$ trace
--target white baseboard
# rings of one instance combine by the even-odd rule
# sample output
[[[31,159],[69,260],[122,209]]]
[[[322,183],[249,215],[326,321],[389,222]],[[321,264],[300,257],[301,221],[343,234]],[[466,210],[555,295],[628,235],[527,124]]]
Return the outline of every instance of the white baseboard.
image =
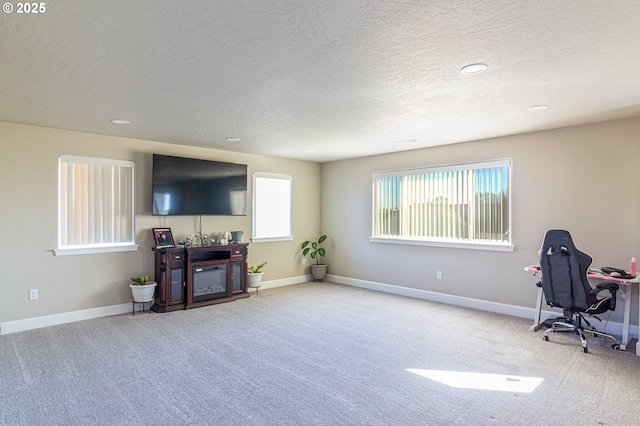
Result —
[[[126,304],[115,305],[57,314],[30,318],[0,323],[0,334],[6,334],[68,323],[78,321],[132,312],[132,303],[124,303]]]
[[[327,281],[383,292],[426,300],[460,306],[523,318],[531,319],[532,325],[535,312],[535,308],[531,308],[504,304],[488,301],[410,288],[332,275],[327,275]],[[623,331],[623,323],[609,322],[606,325],[606,331],[617,336],[621,336]],[[554,317],[562,313],[558,311],[542,310],[541,317],[543,321],[548,317]],[[638,339],[638,326],[631,324],[629,328],[629,332],[630,338]],[[597,320],[591,322],[597,329],[601,329],[598,325]]]
[[[307,282],[314,280],[311,275],[304,275],[300,276],[282,279],[276,280],[266,281],[262,281],[259,289],[267,289],[280,287],[290,285],[299,284]],[[250,292],[253,289],[249,289]]]

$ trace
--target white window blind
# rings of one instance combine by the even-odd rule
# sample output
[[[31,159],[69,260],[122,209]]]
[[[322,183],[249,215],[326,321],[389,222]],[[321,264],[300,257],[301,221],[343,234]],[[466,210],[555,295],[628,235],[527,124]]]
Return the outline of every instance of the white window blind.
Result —
[[[59,219],[58,248],[55,255],[78,253],[86,253],[135,249],[134,206],[134,162],[123,160],[113,160],[62,155],[59,158]]]
[[[510,160],[498,160],[487,162],[397,171],[377,172],[373,174],[373,238],[444,242],[511,244],[510,221]]]
[[[268,173],[258,173],[254,173],[253,188],[253,229],[252,242],[266,241],[289,240],[293,238],[292,233],[291,217],[292,189],[292,177],[288,175]]]

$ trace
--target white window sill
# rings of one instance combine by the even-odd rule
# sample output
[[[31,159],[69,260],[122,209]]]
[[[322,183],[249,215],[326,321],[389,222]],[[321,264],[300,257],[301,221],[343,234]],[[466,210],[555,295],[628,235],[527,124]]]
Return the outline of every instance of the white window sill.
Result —
[[[468,249],[494,251],[513,252],[515,248],[514,244],[504,243],[467,242],[439,241],[432,240],[432,241],[412,239],[370,237],[368,241],[375,243],[401,244],[406,245],[414,245],[440,247]]]
[[[251,240],[252,243],[275,242],[280,241],[290,241],[294,239],[294,236],[283,236],[281,237],[252,237]]]
[[[53,250],[55,256],[77,255],[86,254],[106,253],[117,252],[137,251],[139,246],[136,244],[114,244],[110,245],[106,245],[92,246],[88,245],[84,246],[69,246],[56,249]]]

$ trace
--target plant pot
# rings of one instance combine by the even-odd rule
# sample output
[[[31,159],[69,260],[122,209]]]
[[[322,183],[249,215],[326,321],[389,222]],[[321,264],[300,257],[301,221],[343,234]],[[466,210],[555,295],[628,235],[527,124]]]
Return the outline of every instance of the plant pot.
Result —
[[[250,288],[256,288],[260,287],[263,274],[263,272],[260,272],[256,273],[247,273],[247,286]]]
[[[322,281],[325,277],[327,272],[328,265],[326,264],[311,264],[311,269],[314,280],[318,280]]]
[[[141,285],[132,283],[130,286],[134,302],[151,302],[154,298],[155,288],[157,285],[157,283],[152,281],[148,281],[145,285]]]
[[[236,243],[240,243],[242,239],[243,233],[243,231],[232,231],[231,233],[232,237],[231,237],[233,242]]]

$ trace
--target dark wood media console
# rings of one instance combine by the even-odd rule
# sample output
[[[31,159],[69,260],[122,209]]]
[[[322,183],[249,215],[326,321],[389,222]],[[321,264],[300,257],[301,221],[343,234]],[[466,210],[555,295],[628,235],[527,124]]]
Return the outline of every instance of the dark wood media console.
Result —
[[[248,248],[248,243],[225,245],[216,245],[205,247],[186,247],[154,248],[155,254],[155,278],[157,284],[154,303],[151,309],[156,312],[167,312],[204,306],[232,301],[243,298],[249,297],[246,284],[247,268],[246,260]]]

